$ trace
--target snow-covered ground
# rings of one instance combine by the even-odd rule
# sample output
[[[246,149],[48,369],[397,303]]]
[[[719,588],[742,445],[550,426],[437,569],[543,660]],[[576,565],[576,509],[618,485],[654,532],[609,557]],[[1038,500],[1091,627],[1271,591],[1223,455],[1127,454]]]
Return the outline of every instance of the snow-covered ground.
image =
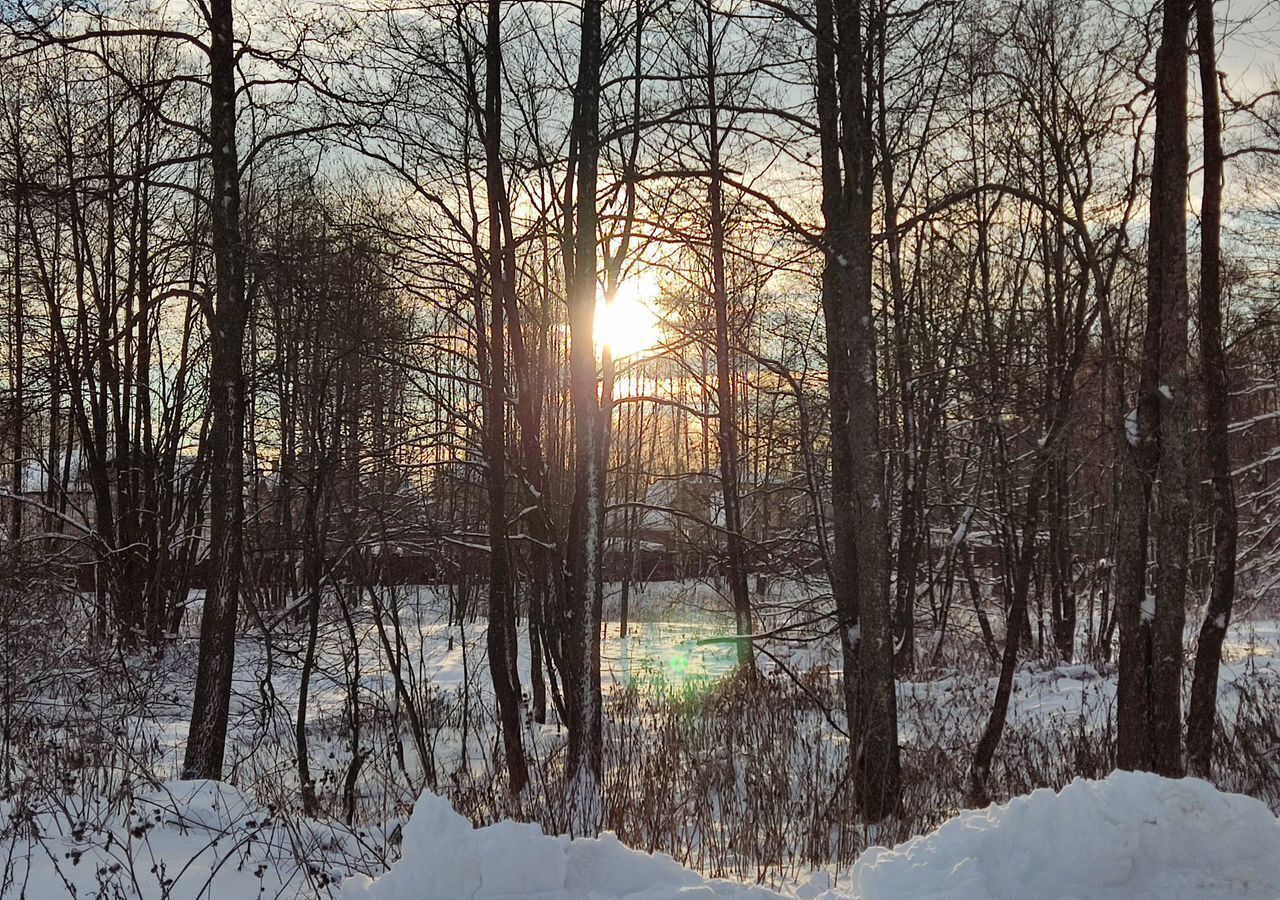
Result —
[[[468,820],[500,820],[483,621],[446,624],[442,596],[414,589],[395,597],[402,631],[390,653],[366,611],[350,631],[340,618],[325,623],[309,699],[308,754],[325,818],[300,815],[292,728],[300,686],[298,656],[287,638],[271,649],[249,638],[238,647],[227,773],[236,786],[175,782],[186,729],[193,660],[178,652],[160,663],[126,660],[127,683],[112,687],[78,677],[53,679],[41,672],[23,710],[39,735],[12,774],[28,788],[0,795],[0,897],[177,898],[339,896],[382,898],[522,897],[580,899],[792,896],[830,900],[959,900],[1280,897],[1280,882],[1253,849],[1280,859],[1275,823],[1263,803],[1216,794],[1207,784],[1114,776],[1099,784],[1070,784],[1060,798],[1043,791],[985,811],[957,813],[962,801],[945,790],[913,795],[915,819],[894,834],[850,827],[828,803],[846,754],[838,712],[817,705],[835,696],[841,654],[830,639],[771,641],[760,665],[784,688],[797,676],[806,700],[791,712],[789,744],[768,736],[770,756],[741,762],[717,723],[674,757],[649,729],[653,711],[676,707],[662,727],[683,727],[679,709],[716,702],[715,681],[734,666],[733,644],[706,642],[730,630],[703,587],[679,585],[680,598],[640,593],[628,639],[609,621],[603,651],[606,687],[615,698],[655,695],[656,702],[635,701],[617,739],[612,765],[664,776],[662,804],[610,821],[630,841],[668,849],[689,866],[760,883],[706,882],[671,859],[630,852],[611,837],[573,843],[509,821],[473,831]],[[1018,672],[1005,745],[1006,795],[1110,768],[1089,735],[1105,731],[1114,718],[1115,678],[1109,666],[1028,663]],[[921,773],[942,759],[959,772],[990,706],[995,673],[952,661],[899,686],[901,738],[910,764]],[[1280,697],[1280,623],[1265,621],[1234,625],[1220,677],[1220,707],[1228,730],[1241,712]],[[404,731],[392,673],[395,664],[412,675],[414,698],[428,716],[437,785],[466,815],[422,789],[424,769]],[[727,820],[763,814],[755,805],[762,773],[779,798],[768,814],[793,817],[748,851]],[[1280,780],[1263,752],[1260,767],[1223,783],[1280,804]],[[349,818],[341,811],[343,783],[353,761],[352,695],[360,697],[357,745],[362,755]],[[525,734],[536,759],[553,760],[565,741],[554,722]],[[919,835],[895,851],[864,851],[852,871],[846,864],[868,844]],[[690,821],[646,829],[644,819],[675,815]],[[681,620],[656,618],[683,604],[699,610]],[[528,645],[521,641],[521,681],[529,685]],[[832,845],[841,864],[814,864]],[[1249,834],[1231,838],[1234,820],[1249,823]],[[1252,871],[1246,883],[1213,880]],[[756,730],[774,722],[761,710]]]
[[[842,887],[832,887],[823,873],[798,886],[793,896],[815,900],[1273,900],[1280,895],[1280,824],[1262,802],[1221,792],[1200,779],[1169,780],[1143,773],[1115,773],[1101,781],[1074,780],[1059,793],[1044,789],[986,809],[962,812],[932,832],[893,849],[875,848],[865,852]],[[759,900],[783,896],[759,887],[702,879],[667,858],[626,850],[611,835],[576,842],[545,836],[537,826],[507,822],[475,830],[438,797],[424,795],[405,832],[405,856],[385,877],[344,890],[343,897],[369,896],[369,900],[512,900],[676,900],[719,897]]]
[[[404,832],[403,857],[388,873],[374,880],[353,879],[343,887],[342,900],[434,900],[528,898],[546,900],[667,900],[721,897],[739,900],[763,900],[780,896],[770,890],[727,881],[704,879],[664,855],[652,855],[625,848],[612,834],[578,840],[546,835],[538,825],[504,821],[476,830],[443,799],[428,793],[421,797]]]
[[[236,900],[240,898],[322,896],[352,870],[377,866],[377,859],[358,832],[294,817],[283,817],[245,798],[241,792],[225,783],[205,781],[171,781],[116,797],[64,793],[59,804],[50,804],[38,811],[21,802],[0,801],[0,832],[6,837],[0,849],[0,897],[45,900],[57,898],[92,898],[96,900]]]
[[[334,865],[334,858],[358,859],[359,836],[312,824],[286,826],[272,811],[257,807],[228,785],[211,782],[172,782],[136,796],[106,828],[53,830],[49,814],[22,820],[24,836],[10,838],[0,896],[9,897],[252,898],[322,894],[341,900],[747,900],[792,897],[808,900],[1273,900],[1280,895],[1280,825],[1264,804],[1193,779],[1174,781],[1139,773],[1116,773],[1101,781],[1075,780],[1059,793],[1044,789],[986,809],[962,812],[935,830],[892,849],[872,848],[835,883],[822,871],[782,894],[760,886],[701,877],[668,857],[627,849],[612,834],[577,840],[545,835],[539,825],[506,821],[476,829],[441,797],[423,793],[403,830],[401,859],[374,879]],[[21,810],[3,805],[0,810],[11,824],[23,816]]]
[[[1117,772],[1100,781],[1075,780],[1059,793],[1042,789],[999,806],[962,812],[930,834],[915,838],[892,850],[874,848],[863,855],[854,869],[851,896],[863,900],[1272,900],[1280,895],[1280,824],[1264,804],[1249,797],[1225,793],[1198,779],[1169,780],[1148,774]]]

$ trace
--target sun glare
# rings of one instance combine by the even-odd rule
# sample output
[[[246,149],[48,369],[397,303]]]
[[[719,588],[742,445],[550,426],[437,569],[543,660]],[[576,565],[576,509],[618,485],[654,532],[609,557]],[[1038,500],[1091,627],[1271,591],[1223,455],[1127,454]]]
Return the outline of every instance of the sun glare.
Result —
[[[656,346],[660,341],[659,317],[652,304],[661,292],[656,278],[651,272],[630,276],[619,285],[611,302],[607,301],[602,292],[597,300],[594,318],[595,343],[598,349],[608,348],[615,358],[639,354]]]

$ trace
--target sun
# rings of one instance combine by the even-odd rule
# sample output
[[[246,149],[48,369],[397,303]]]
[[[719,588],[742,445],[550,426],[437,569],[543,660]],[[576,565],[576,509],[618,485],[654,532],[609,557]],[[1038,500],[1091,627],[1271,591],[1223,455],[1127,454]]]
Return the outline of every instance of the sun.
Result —
[[[661,292],[656,276],[651,272],[643,272],[631,276],[620,283],[611,302],[606,300],[602,292],[598,295],[594,316],[594,336],[597,349],[602,350],[607,347],[615,358],[639,354],[661,343],[659,317],[652,304]]]

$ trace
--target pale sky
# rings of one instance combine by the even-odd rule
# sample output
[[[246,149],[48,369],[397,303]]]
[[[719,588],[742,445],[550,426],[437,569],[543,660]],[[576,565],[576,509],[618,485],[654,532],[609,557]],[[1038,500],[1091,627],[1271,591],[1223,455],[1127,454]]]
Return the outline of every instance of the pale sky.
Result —
[[[1253,92],[1265,90],[1280,76],[1280,4],[1273,0],[1223,0],[1218,6],[1220,51],[1219,68],[1229,74],[1231,85]]]

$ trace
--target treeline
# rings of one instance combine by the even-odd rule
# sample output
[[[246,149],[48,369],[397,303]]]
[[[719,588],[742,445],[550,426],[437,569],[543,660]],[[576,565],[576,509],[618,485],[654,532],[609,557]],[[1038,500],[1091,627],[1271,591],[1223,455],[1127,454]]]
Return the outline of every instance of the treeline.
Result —
[[[554,714],[567,726],[566,804],[579,831],[599,828],[602,714],[600,651],[605,576],[622,577],[622,614],[646,553],[692,554],[721,576],[744,670],[779,619],[840,636],[857,797],[869,819],[892,813],[899,796],[894,676],[942,663],[950,644],[973,637],[1001,668],[996,702],[972,767],[971,795],[983,799],[1021,658],[1119,660],[1120,764],[1175,774],[1210,766],[1218,659],[1233,609],[1275,599],[1277,532],[1276,100],[1220,70],[1212,0],[1153,3],[637,0],[565,4],[451,2],[263,11],[225,0],[178,9],[23,0],[0,13],[0,271],[4,271],[6,519],[11,627],[38,589],[60,599],[94,641],[134,651],[170,643],[200,587],[199,670],[186,774],[220,775],[236,632],[297,619],[312,661],[321,606],[332,591],[349,588],[385,622],[376,585],[410,557],[441,581],[482,585],[509,787],[517,797],[529,779],[520,719]],[[1187,615],[1200,617],[1189,723],[1181,713]],[[760,582],[781,577],[812,586],[800,608],[772,606]],[[645,305],[662,321],[601,325],[618,309]],[[534,668],[528,701],[515,664],[517,642],[528,641]]]

